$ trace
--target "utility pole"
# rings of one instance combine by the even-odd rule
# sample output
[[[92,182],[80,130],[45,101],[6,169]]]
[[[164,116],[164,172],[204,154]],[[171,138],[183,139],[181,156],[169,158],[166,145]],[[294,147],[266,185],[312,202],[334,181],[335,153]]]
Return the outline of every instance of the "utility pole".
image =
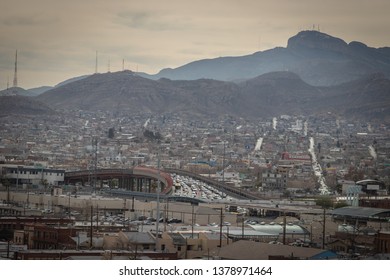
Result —
[[[99,213],[98,202],[96,205],[96,212],[97,216],[96,223],[96,232],[100,231],[99,230]]]
[[[9,259],[10,251],[10,241],[8,238],[7,245],[7,259]]]
[[[93,243],[92,245],[93,239],[93,207],[91,204],[91,218],[90,222],[91,220],[90,233],[90,249],[92,249]]]
[[[92,140],[93,154],[93,186],[92,184],[93,189],[93,193],[96,194],[97,180],[97,160],[98,144],[98,140],[97,136],[94,136]]]
[[[283,245],[287,244],[286,243],[286,215],[284,211],[283,226]]]
[[[155,249],[158,250],[158,241],[159,229],[160,211],[160,157],[158,153],[158,176],[157,191],[156,189],[157,195],[157,205],[156,209],[157,213],[156,214],[156,236],[155,245]]]
[[[69,190],[68,201],[68,217],[70,220],[71,216],[71,205],[70,207],[71,203],[71,193]]]
[[[17,191],[19,187],[19,169],[23,167],[21,166],[17,166],[17,171],[16,186]]]
[[[242,225],[241,223],[242,236],[241,237],[243,241],[244,239],[244,235],[245,237],[244,230],[244,223],[245,221],[244,214],[242,214]]]
[[[192,239],[194,238],[193,234],[194,236],[194,203],[190,203],[192,204],[191,221],[191,237]]]
[[[7,205],[11,204],[10,203],[10,185],[7,179],[6,183],[7,193]]]
[[[168,221],[167,216],[168,216],[167,213],[167,205],[164,205],[164,216],[163,214],[164,220],[164,232],[166,231],[167,223],[167,219]]]
[[[326,218],[325,213],[326,215],[326,210],[324,207],[323,212],[323,222],[322,237],[322,249],[325,249],[325,231],[326,225],[325,227],[326,222]]]
[[[220,211],[220,242],[219,247],[222,247],[222,234],[223,218],[223,209],[221,206]]]
[[[29,202],[30,204],[29,199],[29,187],[30,183],[28,181],[27,186],[27,206],[29,209]]]
[[[222,182],[224,185],[225,181],[225,173],[224,175],[225,171],[225,140],[223,143],[223,155],[222,170]]]

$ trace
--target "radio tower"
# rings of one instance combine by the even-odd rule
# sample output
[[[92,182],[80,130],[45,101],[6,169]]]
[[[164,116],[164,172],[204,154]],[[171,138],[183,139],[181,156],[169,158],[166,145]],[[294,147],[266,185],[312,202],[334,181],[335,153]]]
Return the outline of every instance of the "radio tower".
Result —
[[[14,72],[13,87],[13,93],[15,93],[16,95],[18,83],[17,80],[17,51],[16,49],[15,60],[15,68]]]
[[[95,74],[97,74],[98,70],[98,51],[96,51],[96,55],[95,66]]]

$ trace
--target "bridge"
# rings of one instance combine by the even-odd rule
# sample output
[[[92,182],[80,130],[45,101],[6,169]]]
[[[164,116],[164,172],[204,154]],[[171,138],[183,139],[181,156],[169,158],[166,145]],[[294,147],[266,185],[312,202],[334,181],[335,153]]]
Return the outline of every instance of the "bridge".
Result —
[[[112,195],[119,197],[126,198],[140,198],[144,200],[156,200],[157,198],[157,193],[150,193],[136,192],[120,189],[113,189],[115,190],[106,191],[107,194]],[[163,201],[184,202],[194,204],[204,203],[205,201],[202,200],[197,198],[180,196],[171,195],[163,193],[159,195],[159,199]]]
[[[163,171],[152,168],[138,166],[127,169],[107,169],[87,170],[73,171],[65,172],[64,183],[69,184],[80,182],[84,184],[87,182],[95,182],[100,181],[100,189],[103,185],[103,181],[108,181],[109,185],[114,178],[118,181],[118,188],[131,191],[147,193],[156,193],[157,183],[158,180],[162,184],[161,189],[161,194],[168,194],[172,192],[173,182],[171,175]]]
[[[123,196],[151,198],[156,196],[157,181],[160,181],[162,185],[161,192],[162,197],[172,194],[173,180],[170,174],[174,173],[180,175],[191,177],[212,186],[218,190],[226,194],[239,199],[257,200],[262,198],[257,195],[241,189],[226,185],[222,182],[188,171],[179,169],[166,169],[160,170],[147,167],[138,166],[128,169],[99,169],[95,172],[88,170],[66,172],[64,181],[69,184],[72,183],[82,182],[84,184],[93,180],[100,181],[102,188],[102,182],[107,179],[109,182],[113,179],[118,179],[118,190],[113,190],[111,187],[109,193]],[[171,200],[181,201],[188,200],[188,198],[182,198],[177,197],[169,199]],[[200,202],[196,199],[189,199],[193,202]]]
[[[218,190],[233,197],[240,199],[245,199],[254,200],[263,199],[258,195],[254,194],[236,187],[226,185],[226,184],[220,181],[215,180],[189,171],[178,169],[165,169],[163,170],[169,173],[175,173],[179,175],[188,176],[208,184],[211,185]]]

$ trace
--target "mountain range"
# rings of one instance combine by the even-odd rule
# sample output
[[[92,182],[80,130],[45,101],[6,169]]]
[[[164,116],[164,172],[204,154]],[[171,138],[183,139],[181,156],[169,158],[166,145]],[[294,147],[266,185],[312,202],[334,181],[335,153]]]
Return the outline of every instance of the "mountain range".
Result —
[[[278,48],[241,57],[226,57],[196,61],[174,69],[165,69],[154,75],[150,75],[128,71],[88,75],[71,79],[34,97],[35,100],[52,108],[131,112],[145,112],[158,114],[169,113],[200,117],[210,117],[227,114],[250,118],[277,116],[283,114],[297,114],[304,115],[333,113],[350,117],[389,120],[390,116],[390,48],[372,48],[358,42],[347,43],[342,40],[317,31],[304,31],[290,38],[286,48]]]
[[[101,74],[95,74],[85,78],[48,91],[38,96],[36,100],[46,103],[50,108],[61,108],[66,110],[109,111],[117,112],[163,114],[167,113],[193,117],[214,117],[226,114],[248,118],[270,117],[284,114],[301,115],[325,114],[330,113],[353,117],[384,120],[390,116],[390,81],[382,74],[374,74],[361,79],[335,86],[323,87],[309,85],[296,74],[288,71],[268,73],[255,78],[236,83],[207,79],[175,81],[163,78],[156,81],[141,77],[130,71]]]
[[[0,117],[14,115],[52,115],[56,113],[56,111],[52,109],[47,105],[31,97],[26,96],[14,95],[13,96],[7,95],[0,95]]]
[[[150,79],[168,78],[174,80],[191,80],[204,78],[228,81],[243,80],[253,78],[266,73],[278,71],[288,71],[297,73],[306,83],[317,86],[328,86],[340,84],[361,78],[367,75],[374,74],[378,72],[383,73],[388,79],[390,75],[390,47],[376,48],[369,47],[363,43],[354,41],[348,44],[341,39],[316,31],[302,31],[288,40],[287,48],[279,47],[245,56],[231,57],[224,57],[195,61],[174,69],[164,69],[155,75],[142,75]]]

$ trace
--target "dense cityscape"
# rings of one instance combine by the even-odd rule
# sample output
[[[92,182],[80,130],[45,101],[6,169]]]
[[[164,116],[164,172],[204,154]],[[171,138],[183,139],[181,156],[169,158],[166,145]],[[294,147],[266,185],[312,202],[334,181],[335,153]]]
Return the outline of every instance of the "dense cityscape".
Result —
[[[282,115],[265,119],[245,119],[226,114],[217,119],[199,118],[189,119],[177,114],[154,115],[149,113],[135,115],[115,112],[91,112],[78,110],[58,113],[54,116],[4,116],[0,120],[1,201],[0,209],[1,257],[14,259],[125,258],[179,259],[185,258],[222,259],[335,259],[346,258],[379,259],[388,256],[390,247],[388,190],[390,182],[389,174],[390,132],[387,125],[376,121],[366,123],[329,114],[314,116],[298,116]],[[140,167],[158,170],[158,176],[145,175],[137,187],[124,184],[119,176],[102,179],[97,174],[102,170],[132,170],[134,175]],[[78,181],[69,181],[70,173],[84,170],[90,176]],[[369,207],[373,212],[366,215],[359,212],[362,207]],[[247,256],[246,246],[260,246]],[[171,188],[166,193],[160,183],[167,187],[172,179]],[[168,174],[169,180],[159,180],[162,173]],[[187,197],[192,200],[186,202],[175,197]],[[140,193],[148,193],[144,198]]]
[[[388,274],[385,260],[390,260],[390,38],[388,34],[390,1],[287,1],[180,0],[158,1],[70,1],[1,1],[0,18],[0,260],[3,278],[76,279],[83,278],[108,279],[142,278],[155,279],[215,279],[283,278],[343,277],[362,279]]]

